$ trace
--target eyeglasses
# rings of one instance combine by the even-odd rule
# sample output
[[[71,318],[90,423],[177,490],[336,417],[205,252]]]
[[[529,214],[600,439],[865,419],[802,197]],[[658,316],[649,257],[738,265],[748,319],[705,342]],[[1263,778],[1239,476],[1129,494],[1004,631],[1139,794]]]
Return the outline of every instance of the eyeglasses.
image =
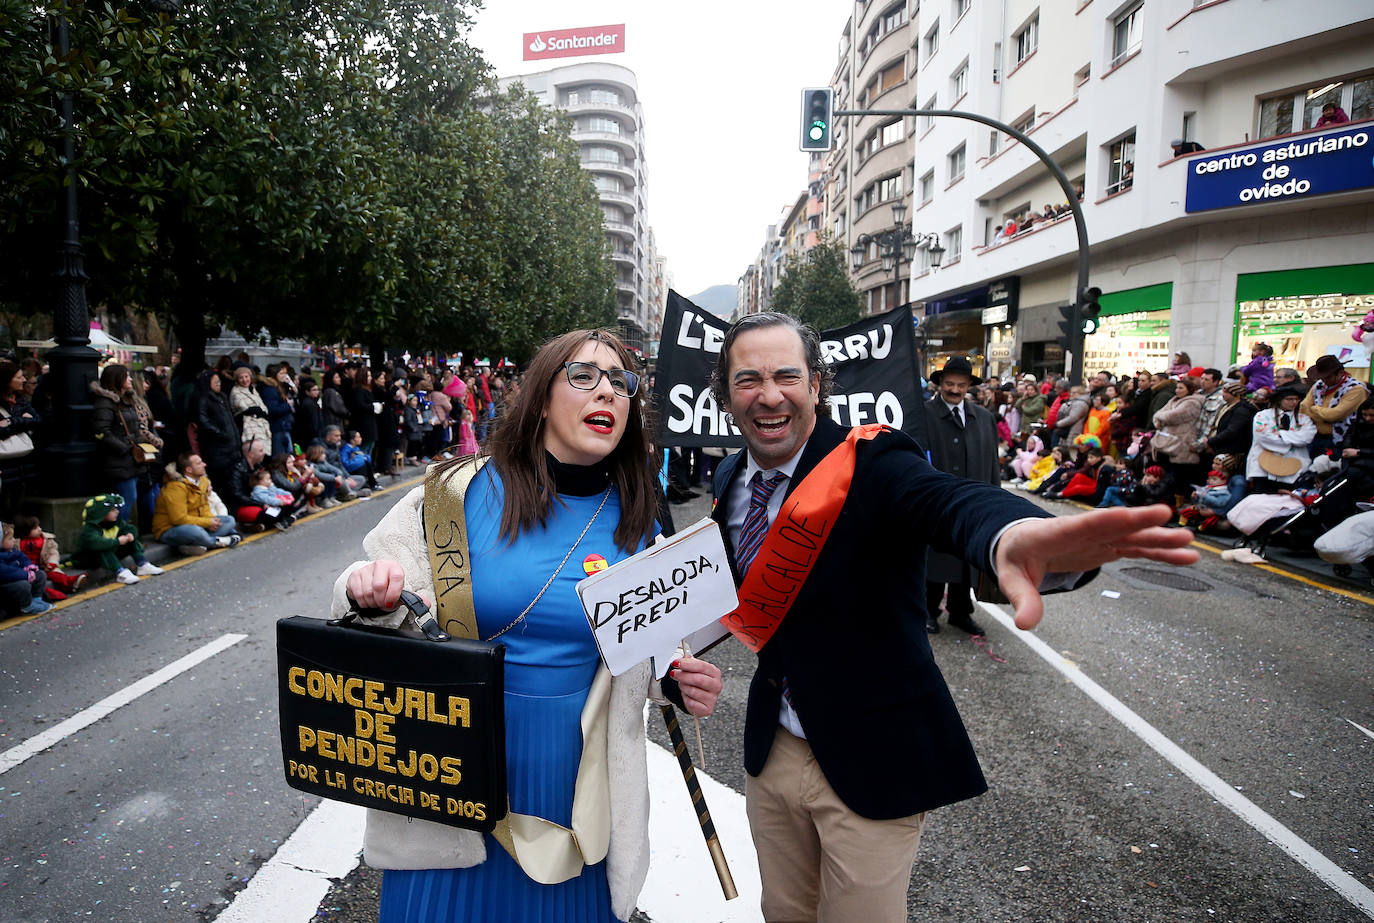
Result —
[[[599,385],[603,376],[609,379],[613,392],[619,397],[631,397],[638,391],[639,375],[623,369],[603,369],[593,363],[585,362],[568,362],[563,364],[569,384],[576,389],[587,391],[595,390]]]

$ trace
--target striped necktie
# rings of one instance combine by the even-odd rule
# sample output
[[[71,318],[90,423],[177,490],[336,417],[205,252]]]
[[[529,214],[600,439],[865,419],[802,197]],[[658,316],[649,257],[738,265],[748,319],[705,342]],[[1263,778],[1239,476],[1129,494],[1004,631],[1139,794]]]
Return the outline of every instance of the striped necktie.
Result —
[[[751,492],[750,503],[740,534],[736,555],[736,559],[741,573],[747,572],[749,566],[761,546],[768,529],[768,507],[769,501],[777,486],[786,476],[778,472],[765,481],[762,471],[756,471],[750,481]]]

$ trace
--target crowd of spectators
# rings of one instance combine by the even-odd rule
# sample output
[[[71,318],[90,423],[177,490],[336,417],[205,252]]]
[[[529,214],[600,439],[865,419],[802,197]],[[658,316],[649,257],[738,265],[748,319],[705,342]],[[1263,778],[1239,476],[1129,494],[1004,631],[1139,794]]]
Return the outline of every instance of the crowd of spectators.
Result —
[[[1176,509],[1179,524],[1203,533],[1234,537],[1239,560],[1251,560],[1272,541],[1302,552],[1316,551],[1331,561],[1344,560],[1325,551],[1346,539],[1334,529],[1356,515],[1374,516],[1374,404],[1368,385],[1348,373],[1335,356],[1322,356],[1302,373],[1292,368],[1274,368],[1272,348],[1257,342],[1248,361],[1223,370],[1193,365],[1187,353],[1177,353],[1167,369],[1119,377],[1103,370],[1081,385],[1060,377],[1024,375],[1016,381],[984,383],[975,398],[997,417],[1005,480],[1048,499],[1075,500],[1095,507],[1165,503]],[[1354,557],[1374,564],[1374,548]]]
[[[1072,214],[1072,209],[1067,201],[1056,205],[1047,202],[1040,211],[1029,210],[1006,220],[996,228],[989,246],[997,246],[1010,240],[1014,237],[1057,221]],[[1083,200],[1083,190],[1081,186],[1076,189],[1078,201]]]
[[[96,485],[101,492],[86,502],[82,529],[73,549],[58,549],[56,538],[34,518],[19,515],[44,439],[45,367],[40,360],[0,361],[0,509],[6,537],[0,548],[0,612],[34,614],[81,588],[87,576],[61,570],[63,550],[78,568],[105,570],[126,585],[163,572],[144,555],[149,538],[190,556],[237,545],[245,534],[271,528],[286,531],[299,517],[349,501],[367,499],[383,477],[399,477],[403,469],[476,451],[505,396],[520,388],[514,370],[399,363],[375,370],[354,361],[300,370],[283,361],[258,368],[247,354],[221,357],[212,369],[149,368],[135,371],[117,363],[106,363],[91,386]]]

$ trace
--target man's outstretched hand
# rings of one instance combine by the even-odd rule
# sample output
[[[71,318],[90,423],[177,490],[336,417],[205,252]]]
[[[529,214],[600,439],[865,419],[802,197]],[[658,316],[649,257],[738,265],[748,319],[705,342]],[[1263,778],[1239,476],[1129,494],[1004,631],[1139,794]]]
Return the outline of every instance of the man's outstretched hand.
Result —
[[[1101,509],[1078,515],[1039,519],[1021,523],[1007,530],[997,543],[995,563],[1001,589],[1014,608],[1016,626],[1026,631],[1035,627],[1043,616],[1043,602],[1038,589],[1047,573],[1082,573],[1123,557],[1144,558],[1176,565],[1190,565],[1199,559],[1198,551],[1186,547],[1194,537],[1189,529],[1163,527],[1173,516],[1172,510],[1163,504],[1145,507]]]

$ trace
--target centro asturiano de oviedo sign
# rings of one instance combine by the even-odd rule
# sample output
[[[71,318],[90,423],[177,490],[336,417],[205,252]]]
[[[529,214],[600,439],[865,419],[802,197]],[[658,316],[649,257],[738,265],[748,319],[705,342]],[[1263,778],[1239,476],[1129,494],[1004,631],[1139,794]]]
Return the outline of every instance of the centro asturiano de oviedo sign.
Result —
[[[1185,211],[1190,213],[1228,207],[1298,199],[1374,186],[1374,146],[1371,142],[1374,123],[1364,123],[1359,126],[1317,135],[1293,136],[1280,141],[1196,156],[1188,161]]]

